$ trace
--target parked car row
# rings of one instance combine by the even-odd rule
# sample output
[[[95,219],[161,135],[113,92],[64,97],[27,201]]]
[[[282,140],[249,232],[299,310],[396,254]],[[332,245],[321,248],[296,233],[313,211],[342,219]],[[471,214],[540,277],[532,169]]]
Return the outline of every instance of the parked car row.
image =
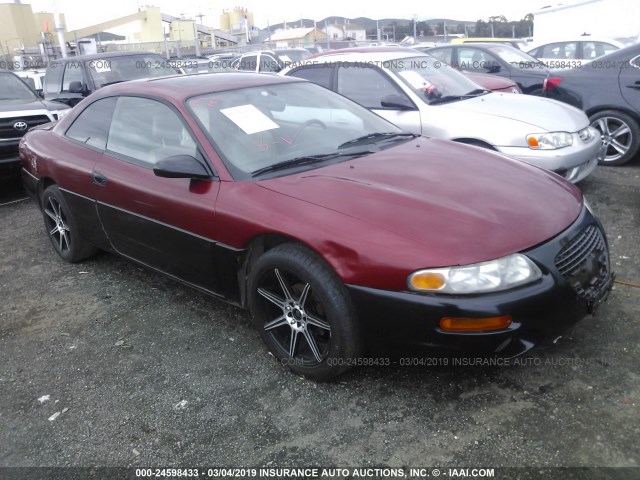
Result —
[[[66,262],[84,261],[100,250],[113,252],[231,303],[248,308],[268,350],[294,373],[322,381],[338,376],[376,344],[414,346],[467,354],[519,355],[594,311],[607,297],[613,283],[605,232],[574,184],[589,175],[599,159],[615,165],[637,148],[636,92],[640,90],[637,46],[602,57],[600,85],[613,80],[619,93],[595,94],[583,67],[543,78],[541,94],[562,100],[490,91],[431,54],[399,48],[365,48],[322,53],[303,63],[264,51],[237,59],[234,67],[248,66],[250,73],[178,75],[176,65],[152,54],[119,54],[112,58],[78,57],[57,63],[44,88],[75,106],[60,121],[37,126],[21,138],[19,149],[23,183],[42,211],[45,231],[55,252]],[[496,55],[511,46],[462,44],[448,48],[485,48]],[[253,73],[272,60],[280,75]],[[631,105],[625,117],[615,116],[615,102]],[[609,109],[599,110],[595,102],[606,103]]]

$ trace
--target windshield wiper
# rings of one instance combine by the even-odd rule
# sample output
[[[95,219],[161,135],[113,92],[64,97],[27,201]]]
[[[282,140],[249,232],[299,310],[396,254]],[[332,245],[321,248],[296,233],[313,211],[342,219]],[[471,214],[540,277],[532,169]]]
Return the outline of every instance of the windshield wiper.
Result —
[[[307,165],[316,163],[341,157],[354,157],[366,155],[374,152],[370,150],[363,150],[365,151],[347,152],[349,153],[341,152],[304,156],[298,157],[273,164],[274,165],[267,166],[252,172],[252,176],[254,177],[267,172],[271,172],[295,166]]]
[[[433,100],[429,101],[429,104],[432,105],[465,99],[467,98],[471,98],[490,93],[490,91],[485,89],[476,89],[463,95],[449,95],[433,99]]]
[[[360,144],[373,143],[376,141],[383,139],[388,139],[398,137],[409,137],[414,138],[418,136],[417,134],[400,132],[378,132],[376,133],[368,134],[346,142],[338,146],[338,149],[341,149],[354,146]]]
[[[472,96],[478,96],[483,94],[490,93],[491,91],[487,89],[481,88],[477,89],[475,89],[465,94],[465,97]]]

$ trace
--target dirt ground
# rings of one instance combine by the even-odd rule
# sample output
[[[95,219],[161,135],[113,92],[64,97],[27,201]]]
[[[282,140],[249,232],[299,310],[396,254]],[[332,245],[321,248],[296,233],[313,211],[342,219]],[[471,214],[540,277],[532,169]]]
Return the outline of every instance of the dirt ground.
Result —
[[[106,253],[78,265],[65,264],[54,253],[45,234],[41,214],[32,201],[19,201],[20,190],[3,184],[0,194],[0,413],[0,467],[17,466],[270,466],[408,467],[433,466],[640,467],[640,288],[618,282],[607,303],[556,342],[531,351],[520,364],[506,367],[375,367],[355,369],[334,383],[318,384],[293,376],[268,355],[247,313]],[[627,166],[602,168],[580,185],[608,232],[612,264],[619,280],[640,285],[640,159]],[[640,468],[625,470],[630,478],[640,478]]]

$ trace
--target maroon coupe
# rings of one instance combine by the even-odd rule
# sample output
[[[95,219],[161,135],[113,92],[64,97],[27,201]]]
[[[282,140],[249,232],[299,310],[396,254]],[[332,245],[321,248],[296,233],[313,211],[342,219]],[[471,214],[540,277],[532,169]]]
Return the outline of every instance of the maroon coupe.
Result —
[[[483,149],[407,134],[353,102],[316,85],[295,78],[231,73],[149,79],[108,86],[88,97],[59,122],[35,128],[24,137],[20,147],[24,185],[42,209],[46,232],[56,252],[69,263],[84,260],[100,249],[116,253],[227,301],[249,308],[268,349],[294,372],[321,381],[358,364],[368,340],[382,339],[387,344],[402,342],[431,347],[517,356],[551,333],[577,321],[606,297],[612,283],[605,233],[576,188],[556,175]]]

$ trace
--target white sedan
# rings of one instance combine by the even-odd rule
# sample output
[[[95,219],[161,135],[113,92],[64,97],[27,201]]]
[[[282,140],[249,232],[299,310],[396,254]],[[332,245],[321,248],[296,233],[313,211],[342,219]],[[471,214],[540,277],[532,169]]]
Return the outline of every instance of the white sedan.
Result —
[[[595,169],[602,152],[601,134],[591,126],[585,113],[574,107],[552,100],[526,95],[517,95],[489,92],[459,72],[428,55],[402,51],[372,51],[353,49],[344,53],[334,53],[315,57],[280,73],[306,79],[337,92],[366,107],[395,124],[407,132],[452,140],[494,150],[557,173],[575,184],[585,178]]]

